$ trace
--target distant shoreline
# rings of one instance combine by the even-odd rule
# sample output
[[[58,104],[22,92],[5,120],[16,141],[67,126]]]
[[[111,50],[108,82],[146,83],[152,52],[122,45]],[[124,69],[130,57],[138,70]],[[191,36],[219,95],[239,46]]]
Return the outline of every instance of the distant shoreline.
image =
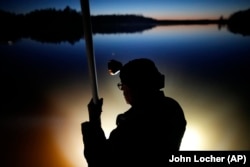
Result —
[[[157,23],[161,25],[190,25],[197,24],[201,25],[210,24],[227,24],[228,20],[226,19],[219,19],[215,20],[207,19],[201,19],[197,20],[158,20]]]
[[[0,43],[7,43],[10,41],[14,42],[22,38],[28,38],[42,42],[49,42],[56,43],[66,41],[73,43],[77,42],[84,36],[83,31],[82,14],[68,7],[63,10],[49,9],[37,10],[24,14],[17,14],[0,10],[1,31],[0,32]],[[232,32],[244,35],[250,35],[250,27],[247,25],[245,20],[250,18],[249,14],[250,12],[250,8],[249,10],[237,12],[228,19],[224,19],[223,17],[213,20],[208,19],[194,20],[158,20],[140,15],[127,14],[125,15],[103,15],[91,16],[92,26],[92,30],[94,34],[99,33],[103,34],[120,33],[131,33],[142,32],[146,30],[151,29],[156,26],[181,25],[201,25],[216,24],[220,27],[227,26],[228,30]]]

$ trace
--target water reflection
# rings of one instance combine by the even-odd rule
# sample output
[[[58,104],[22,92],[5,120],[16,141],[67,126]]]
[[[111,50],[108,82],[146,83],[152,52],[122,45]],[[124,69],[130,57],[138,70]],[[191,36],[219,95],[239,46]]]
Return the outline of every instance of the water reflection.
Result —
[[[146,57],[154,60],[166,77],[165,93],[179,101],[185,113],[188,122],[187,131],[181,148],[185,150],[249,150],[249,106],[248,102],[249,82],[247,77],[249,72],[250,38],[232,34],[224,29],[218,30],[216,25],[202,26],[159,26],[142,33],[128,34],[95,34],[94,40],[100,96],[104,97],[103,114],[103,125],[106,135],[115,127],[115,118],[117,114],[123,112],[130,107],[125,103],[121,92],[115,86],[119,81],[118,77],[110,77],[107,70],[107,62],[111,59],[116,59],[124,63],[132,59],[140,57]],[[23,157],[15,163],[36,165],[36,163],[48,162],[48,166],[83,166],[87,166],[82,154],[83,146],[80,131],[80,123],[88,119],[86,106],[91,96],[85,51],[84,41],[82,40],[72,45],[66,42],[59,44],[40,43],[28,39],[24,39],[12,45],[0,45],[1,59],[1,74],[2,78],[1,87],[3,103],[1,110],[3,115],[1,119],[1,129],[6,135],[0,142],[7,144],[3,148],[11,158],[13,151],[17,157]],[[190,138],[197,143],[190,144]],[[30,155],[34,161],[29,162]],[[40,154],[31,155],[36,152]]]

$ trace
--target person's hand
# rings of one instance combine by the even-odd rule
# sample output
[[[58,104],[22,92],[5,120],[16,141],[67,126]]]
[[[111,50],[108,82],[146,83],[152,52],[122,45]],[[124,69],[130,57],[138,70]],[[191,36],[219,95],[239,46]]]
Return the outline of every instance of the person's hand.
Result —
[[[96,123],[100,123],[100,119],[101,115],[103,102],[103,98],[102,98],[98,99],[97,104],[96,105],[93,101],[93,99],[91,99],[88,105],[89,119],[90,122]]]

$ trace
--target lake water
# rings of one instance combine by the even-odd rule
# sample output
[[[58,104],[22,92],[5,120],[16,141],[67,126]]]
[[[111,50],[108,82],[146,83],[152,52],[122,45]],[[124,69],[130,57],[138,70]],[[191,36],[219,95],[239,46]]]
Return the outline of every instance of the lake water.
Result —
[[[134,58],[146,57],[154,60],[159,69],[165,76],[165,86],[164,91],[166,95],[172,97],[178,101],[184,110],[187,121],[187,130],[180,150],[249,150],[249,103],[250,41],[250,37],[231,33],[226,28],[218,29],[218,25],[197,25],[179,26],[159,26],[152,29],[137,33],[97,34],[93,36],[98,79],[99,96],[104,98],[102,121],[103,128],[108,138],[109,133],[115,126],[116,115],[127,110],[130,106],[126,104],[121,91],[115,86],[119,81],[119,76],[109,76],[107,69],[107,62],[111,59],[115,59],[125,63]],[[1,63],[1,73],[2,107],[1,128],[5,135],[1,140],[6,150],[6,155],[11,157],[15,156],[16,161],[7,163],[20,164],[46,164],[46,166],[87,166],[82,152],[83,148],[80,123],[88,120],[87,105],[91,97],[87,60],[85,52],[85,44],[84,40],[71,44],[67,42],[55,43],[44,43],[27,39],[22,39],[14,43],[0,45]]]

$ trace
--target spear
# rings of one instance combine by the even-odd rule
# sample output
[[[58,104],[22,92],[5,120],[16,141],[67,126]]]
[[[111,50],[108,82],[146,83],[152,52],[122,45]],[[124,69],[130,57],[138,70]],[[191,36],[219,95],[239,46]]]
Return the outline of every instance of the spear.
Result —
[[[90,11],[89,0],[80,0],[81,2],[81,8],[82,12],[84,36],[85,40],[86,51],[88,62],[89,71],[91,83],[92,95],[93,101],[96,105],[99,98],[98,97],[98,88],[97,79],[96,68],[94,51],[93,46],[92,31],[91,20]]]

